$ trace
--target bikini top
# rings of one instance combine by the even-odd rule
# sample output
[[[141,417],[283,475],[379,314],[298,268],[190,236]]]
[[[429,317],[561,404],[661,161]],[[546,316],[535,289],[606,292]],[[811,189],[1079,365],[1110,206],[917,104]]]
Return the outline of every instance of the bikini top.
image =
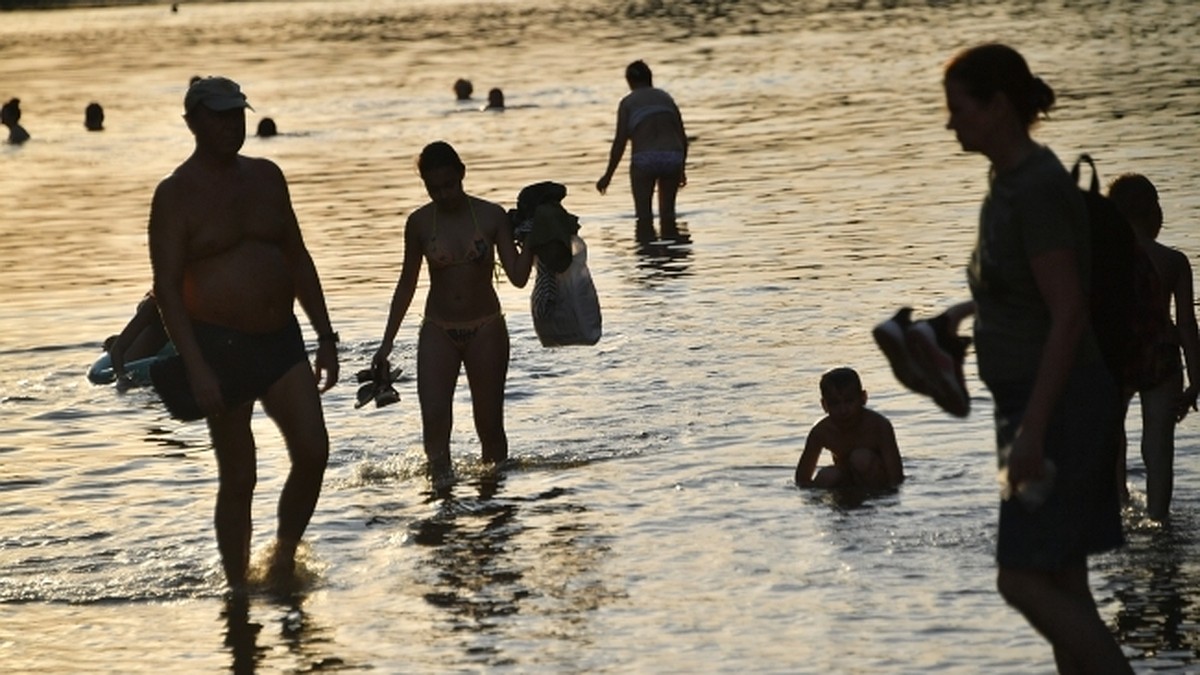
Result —
[[[439,241],[436,206],[434,212],[433,233],[426,247],[426,257],[432,267],[443,268],[474,263],[486,255],[490,247],[479,227],[472,204],[468,201],[468,205],[474,227],[473,237],[467,249],[461,253],[450,248]]]

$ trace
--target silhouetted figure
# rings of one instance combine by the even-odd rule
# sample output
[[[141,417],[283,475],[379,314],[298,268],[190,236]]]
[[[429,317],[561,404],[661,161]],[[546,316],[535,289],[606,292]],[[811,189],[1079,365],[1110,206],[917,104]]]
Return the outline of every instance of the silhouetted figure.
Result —
[[[668,93],[653,86],[651,69],[639,59],[627,67],[625,77],[631,91],[619,102],[616,127],[606,170],[595,186],[602,195],[606,192],[627,145],[631,145],[630,178],[637,221],[636,238],[642,242],[654,239],[652,198],[657,189],[662,239],[677,239],[679,235],[676,219],[676,199],[679,189],[687,184],[686,167],[688,141],[679,108]]]
[[[273,119],[269,117],[262,118],[257,127],[256,136],[263,138],[275,137],[278,133],[276,124]]]
[[[1118,548],[1123,542],[1121,511],[1115,481],[1116,444],[1113,440],[1120,412],[1120,395],[1089,324],[1088,298],[1090,241],[1087,209],[1081,192],[1052,150],[1033,139],[1030,129],[1053,108],[1057,95],[1012,47],[984,44],[958,53],[945,69],[943,82],[948,122],[963,151],[982,154],[989,162],[988,193],[979,212],[979,228],[967,272],[975,317],[973,334],[979,376],[993,395],[998,465],[1006,471],[1000,511],[996,548],[998,592],[1051,644],[1059,673],[1132,673],[1128,660],[1100,615],[1088,579],[1088,556]],[[937,360],[949,363],[953,358],[945,352]],[[952,337],[958,330],[951,323],[946,329]]]
[[[30,139],[30,137],[26,130],[19,124],[21,115],[20,106],[20,100],[16,98],[12,98],[0,108],[0,123],[9,128],[9,133],[8,142],[12,144],[21,144]]]
[[[457,100],[461,101],[470,100],[473,92],[473,84],[468,80],[461,78],[454,83],[454,88]]]
[[[85,127],[90,131],[99,131],[103,130],[104,116],[104,111],[101,105],[96,102],[91,102],[85,109]]]
[[[503,110],[505,107],[504,95],[501,89],[497,88],[494,88],[489,91],[487,105],[485,109],[490,110]]]
[[[1109,197],[1132,227],[1138,242],[1150,259],[1160,281],[1157,309],[1164,321],[1158,332],[1153,353],[1142,373],[1141,384],[1137,389],[1142,416],[1141,454],[1146,474],[1146,507],[1148,516],[1155,521],[1167,521],[1173,492],[1175,427],[1188,413],[1189,409],[1195,410],[1200,389],[1200,340],[1194,306],[1192,269],[1187,254],[1156,241],[1163,227],[1164,217],[1156,187],[1144,175],[1130,173],[1119,176],[1109,187]],[[1126,492],[1125,457],[1127,442],[1124,436],[1118,463],[1118,486]],[[1124,391],[1126,410],[1134,392]],[[1184,388],[1185,361],[1188,387]]]
[[[865,406],[868,398],[858,373],[849,367],[839,367],[825,373],[820,380],[821,405],[826,414],[809,432],[795,472],[795,481],[798,486],[831,489],[848,487],[874,491],[894,488],[904,480],[903,464],[892,423],[883,415]],[[825,449],[829,451],[833,463],[817,469],[818,460]]]
[[[372,368],[387,373],[396,335],[416,293],[421,268],[426,262],[429,272],[426,300],[419,325],[417,347],[417,388],[421,411],[424,448],[434,486],[444,486],[454,479],[450,447],[455,386],[464,366],[470,389],[474,419],[484,462],[498,464],[508,460],[508,442],[504,426],[505,385],[509,362],[510,338],[500,300],[492,282],[498,260],[510,284],[522,289],[532,273],[533,247],[517,250],[509,216],[500,205],[466,193],[463,186],[466,167],[453,147],[441,140],[425,146],[418,161],[418,170],[431,201],[412,212],[405,223],[402,266],[389,309],[382,341],[372,360]]]
[[[195,140],[195,150],[155,188],[148,228],[155,297],[162,321],[179,355],[156,363],[150,372],[154,387],[175,418],[206,419],[220,472],[215,519],[218,544],[227,581],[234,592],[245,590],[250,560],[252,502],[256,478],[256,457],[265,449],[257,445],[250,425],[256,400],[280,430],[291,466],[279,497],[278,524],[268,581],[288,586],[294,579],[295,554],[317,503],[330,449],[320,398],[338,380],[337,335],[331,325],[324,296],[313,260],[303,240],[283,173],[272,161],[240,154],[246,134],[245,110],[252,109],[237,83],[222,77],[207,77],[191,85],[184,98],[185,120]],[[316,357],[310,362],[294,307],[302,307],[316,335]]]

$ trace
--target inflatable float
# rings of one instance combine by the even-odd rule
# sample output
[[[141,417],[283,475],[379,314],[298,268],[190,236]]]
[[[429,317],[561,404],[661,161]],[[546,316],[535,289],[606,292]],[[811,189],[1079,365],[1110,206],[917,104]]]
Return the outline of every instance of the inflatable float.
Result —
[[[125,363],[122,385],[129,387],[149,386],[152,384],[150,376],[150,368],[153,363],[172,356],[176,353],[172,344],[168,343],[157,354]],[[110,354],[106,351],[91,367],[87,373],[87,378],[91,383],[99,385],[111,384],[119,380],[113,368]]]

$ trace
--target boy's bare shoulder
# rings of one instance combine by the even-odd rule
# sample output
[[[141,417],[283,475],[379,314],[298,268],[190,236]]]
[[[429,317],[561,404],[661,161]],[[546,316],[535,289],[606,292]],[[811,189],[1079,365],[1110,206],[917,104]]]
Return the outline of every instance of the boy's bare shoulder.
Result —
[[[827,415],[823,416],[812,426],[811,431],[813,433],[824,431],[834,428],[834,424],[831,418]]]
[[[829,438],[837,433],[837,428],[828,416],[824,416],[814,424],[810,430],[808,436],[811,439],[819,441]]]
[[[872,408],[863,408],[864,419],[871,419],[884,424],[891,426],[890,420],[883,414]]]
[[[871,429],[882,432],[893,432],[893,426],[891,422],[886,416],[871,408],[863,408],[863,421],[871,426]]]

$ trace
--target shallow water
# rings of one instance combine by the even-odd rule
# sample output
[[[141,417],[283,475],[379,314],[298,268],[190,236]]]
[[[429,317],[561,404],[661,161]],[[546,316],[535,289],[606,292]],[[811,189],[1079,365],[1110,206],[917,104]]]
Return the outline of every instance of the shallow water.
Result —
[[[962,155],[943,122],[939,68],[956,49],[991,38],[1014,43],[1060,94],[1060,108],[1038,133],[1067,162],[1083,150],[1097,156],[1103,177],[1139,170],[1159,184],[1168,223],[1161,240],[1190,254],[1200,250],[1200,142],[1195,13],[1188,2],[589,2],[352,1],[231,4],[0,13],[0,97],[20,96],[31,143],[0,147],[0,327],[0,658],[11,672],[305,671],[310,670],[584,672],[1052,672],[1052,656],[1042,640],[994,593],[995,490],[989,400],[968,361],[973,416],[952,420],[895,383],[868,330],[902,303],[927,313],[966,294],[963,271],[987,169],[981,157]],[[342,342],[343,383],[324,397],[334,453],[303,561],[309,584],[296,598],[254,597],[244,615],[227,606],[210,521],[216,476],[204,425],[173,423],[150,392],[90,386],[82,375],[150,284],[144,227],[153,186],[188,154],[192,143],[179,115],[187,78],[213,72],[240,80],[257,112],[278,121],[281,137],[247,140],[245,153],[272,157],[284,170]],[[402,253],[402,219],[425,199],[412,159],[427,141],[449,139],[468,163],[468,191],[510,206],[523,185],[548,178],[568,185],[567,208],[580,215],[604,312],[605,336],[595,348],[542,349],[531,328],[527,291],[499,286],[514,341],[507,415],[515,466],[498,479],[481,473],[464,385],[452,442],[462,482],[449,497],[432,495],[425,481],[414,383],[404,380],[400,405],[356,411],[352,375],[375,351]],[[1141,462],[1132,451],[1127,548],[1093,559],[1092,584],[1104,615],[1139,671],[1194,670],[1200,634],[1197,569],[1200,472],[1196,415],[1179,426],[1175,520],[1165,528],[1141,520]],[[603,198],[591,186],[603,170],[625,64],[644,57],[681,106],[695,143],[679,210],[694,243],[639,251],[632,243],[632,209],[622,174]],[[790,477],[807,430],[819,417],[818,374],[843,363],[860,369],[874,406],[895,422],[909,478],[899,492],[856,506],[795,489]],[[255,549],[269,544],[286,455],[269,420],[255,416],[261,463]],[[502,86],[511,109],[489,114],[453,102],[455,78],[471,78],[479,106],[488,87]],[[399,365],[414,372],[415,317],[400,330]],[[82,108],[93,99],[106,106],[106,131],[85,133]]]

